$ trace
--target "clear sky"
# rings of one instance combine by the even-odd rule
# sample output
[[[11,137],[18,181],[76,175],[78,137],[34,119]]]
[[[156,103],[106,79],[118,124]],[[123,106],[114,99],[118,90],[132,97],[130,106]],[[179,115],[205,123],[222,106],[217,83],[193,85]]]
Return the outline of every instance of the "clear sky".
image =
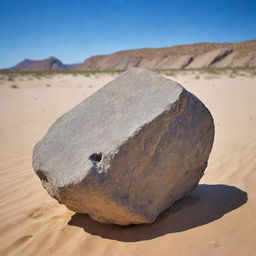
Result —
[[[54,56],[67,64],[82,62],[86,58],[93,55],[106,54],[121,50],[151,47],[162,47],[199,42],[237,42],[247,40],[256,39],[256,0],[0,0],[0,68],[8,67],[16,64],[25,58],[34,59],[41,59]]]

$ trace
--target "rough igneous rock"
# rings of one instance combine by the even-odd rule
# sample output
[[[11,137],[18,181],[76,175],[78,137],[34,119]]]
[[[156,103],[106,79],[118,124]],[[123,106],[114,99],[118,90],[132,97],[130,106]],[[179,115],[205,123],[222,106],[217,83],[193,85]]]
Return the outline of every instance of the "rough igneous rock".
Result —
[[[214,126],[213,119],[209,111],[200,100],[177,83],[167,79],[156,73],[141,68],[134,68],[127,71],[59,118],[50,128],[45,136],[36,145],[33,152],[33,166],[43,185],[50,195],[73,211],[81,213],[87,213],[95,220],[105,223],[114,223],[122,225],[145,223],[152,223],[161,212],[195,188],[204,172],[212,146],[214,137]]]

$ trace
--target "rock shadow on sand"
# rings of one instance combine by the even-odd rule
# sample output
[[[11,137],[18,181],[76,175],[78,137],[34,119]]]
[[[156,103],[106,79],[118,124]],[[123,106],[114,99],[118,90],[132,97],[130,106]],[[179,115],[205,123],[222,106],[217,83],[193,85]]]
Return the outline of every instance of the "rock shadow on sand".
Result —
[[[166,234],[179,232],[194,228],[211,222],[220,218],[225,214],[239,207],[247,202],[247,193],[233,186],[223,185],[209,185],[201,184],[195,189],[192,194],[184,198],[162,213],[153,224],[144,224],[124,227],[115,225],[99,223],[93,220],[86,214],[81,214],[77,213],[72,216],[68,224],[69,225],[75,226],[83,228],[85,232],[105,238],[115,240],[127,242],[133,242],[153,239]]]

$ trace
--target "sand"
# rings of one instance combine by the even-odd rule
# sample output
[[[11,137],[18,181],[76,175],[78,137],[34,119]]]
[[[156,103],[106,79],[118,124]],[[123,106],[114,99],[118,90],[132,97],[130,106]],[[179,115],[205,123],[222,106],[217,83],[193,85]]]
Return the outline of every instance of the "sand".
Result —
[[[116,76],[104,74],[90,77],[66,75],[56,75],[52,77],[37,79],[19,75],[14,81],[0,80],[0,176],[0,255],[40,256],[119,255],[181,255],[252,256],[256,255],[256,196],[255,192],[256,182],[256,80],[252,77],[241,76],[230,78],[224,75],[209,78],[205,75],[198,77],[191,74],[176,76],[172,78],[197,95],[209,108],[215,120],[216,132],[214,145],[206,172],[199,185],[192,195],[179,202],[172,208],[163,213],[154,224],[131,227],[122,227],[100,224],[90,219],[87,215],[75,214],[59,204],[47,194],[31,167],[32,147],[44,134],[57,117],[74,106]],[[10,87],[17,84],[17,89]]]

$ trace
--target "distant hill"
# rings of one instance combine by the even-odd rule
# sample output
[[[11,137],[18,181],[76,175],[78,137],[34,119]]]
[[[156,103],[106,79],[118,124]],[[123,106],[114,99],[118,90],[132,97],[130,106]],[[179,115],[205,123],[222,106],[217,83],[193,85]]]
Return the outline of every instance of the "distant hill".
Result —
[[[26,59],[15,66],[11,68],[8,69],[10,70],[18,70],[31,71],[50,70],[64,70],[68,69],[60,60],[54,57],[52,57],[42,60],[32,60]]]
[[[126,69],[130,67],[142,67],[150,69],[169,69],[192,68],[215,67],[247,67],[256,66],[256,40],[232,44],[230,43],[200,43],[188,45],[182,45],[165,48],[151,48],[134,50],[122,51],[108,55],[94,56],[87,59],[82,63],[75,68],[83,70],[89,69],[104,70]]]
[[[256,40],[252,40],[238,43],[199,43],[187,45],[181,45],[164,48],[148,48],[133,50],[120,51],[112,54],[106,55],[93,56],[85,60],[83,63],[77,64],[64,65],[61,61],[53,57],[43,60],[34,61],[32,60],[25,60],[9,70],[66,70],[109,70],[126,69],[132,67],[142,67],[154,70],[157,69],[176,69],[214,67],[218,68],[233,67],[256,67]]]
[[[65,64],[66,68],[70,70],[74,70],[78,68],[77,67],[82,63],[79,63],[75,64]]]

